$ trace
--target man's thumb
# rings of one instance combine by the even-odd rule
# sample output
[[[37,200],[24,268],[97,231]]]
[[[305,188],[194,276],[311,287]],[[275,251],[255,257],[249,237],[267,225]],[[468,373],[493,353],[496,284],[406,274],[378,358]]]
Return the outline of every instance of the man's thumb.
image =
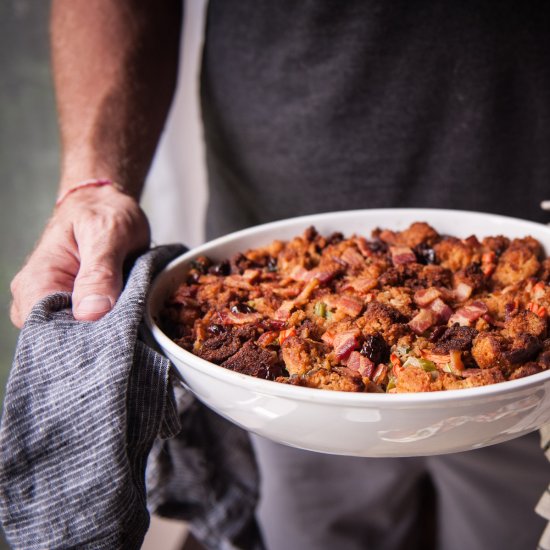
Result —
[[[112,309],[121,291],[122,285],[122,258],[112,252],[101,254],[94,253],[92,258],[85,256],[81,257],[81,265],[74,284],[73,297],[73,314],[76,319],[91,321],[101,318]]]

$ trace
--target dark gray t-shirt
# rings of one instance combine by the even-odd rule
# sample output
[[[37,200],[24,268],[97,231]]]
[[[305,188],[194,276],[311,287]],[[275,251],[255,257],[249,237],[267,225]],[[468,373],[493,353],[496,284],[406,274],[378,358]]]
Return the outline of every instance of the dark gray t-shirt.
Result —
[[[547,221],[538,204],[550,196],[550,4],[539,2],[453,2],[363,0],[339,2],[312,0],[243,1],[211,0],[208,12],[202,76],[202,101],[210,185],[207,231],[209,237],[249,225],[302,214],[365,207],[433,207],[471,209]]]

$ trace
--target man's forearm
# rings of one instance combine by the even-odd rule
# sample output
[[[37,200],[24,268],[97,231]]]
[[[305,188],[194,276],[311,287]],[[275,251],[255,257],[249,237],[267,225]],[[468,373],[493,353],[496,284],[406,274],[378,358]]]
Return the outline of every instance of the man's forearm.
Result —
[[[170,105],[176,83],[182,10],[181,0],[165,0],[160,4],[152,0],[54,0],[52,6],[51,27],[53,66],[62,145],[61,184],[62,191],[78,181],[90,178],[107,177],[116,181],[135,197],[139,195]]]

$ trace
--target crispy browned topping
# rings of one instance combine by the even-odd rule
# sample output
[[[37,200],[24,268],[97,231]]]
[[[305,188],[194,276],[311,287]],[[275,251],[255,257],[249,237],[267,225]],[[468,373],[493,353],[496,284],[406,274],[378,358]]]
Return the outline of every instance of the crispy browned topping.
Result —
[[[550,368],[550,341],[547,337],[550,302],[550,262],[544,257],[540,243],[531,237],[511,240],[502,236],[463,239],[440,235],[426,223],[418,222],[403,231],[375,229],[370,240],[360,235],[346,237],[339,233],[323,236],[313,227],[288,242],[276,241],[265,247],[250,250],[217,263],[205,257],[195,259],[185,281],[166,304],[162,316],[162,327],[180,346],[209,361],[238,372],[293,385],[352,392],[412,392],[467,388],[528,376]]]

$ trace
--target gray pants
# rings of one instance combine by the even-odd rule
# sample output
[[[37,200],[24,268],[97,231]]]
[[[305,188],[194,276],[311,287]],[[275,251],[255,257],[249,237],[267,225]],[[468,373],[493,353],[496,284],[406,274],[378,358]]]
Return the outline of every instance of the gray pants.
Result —
[[[535,506],[550,481],[550,466],[540,447],[537,433],[510,442],[473,451],[435,457],[368,459],[317,454],[276,444],[259,437],[253,437],[262,475],[262,497],[259,509],[259,518],[269,550],[398,550],[425,550],[433,547],[439,550],[534,550],[547,523],[533,511]]]

